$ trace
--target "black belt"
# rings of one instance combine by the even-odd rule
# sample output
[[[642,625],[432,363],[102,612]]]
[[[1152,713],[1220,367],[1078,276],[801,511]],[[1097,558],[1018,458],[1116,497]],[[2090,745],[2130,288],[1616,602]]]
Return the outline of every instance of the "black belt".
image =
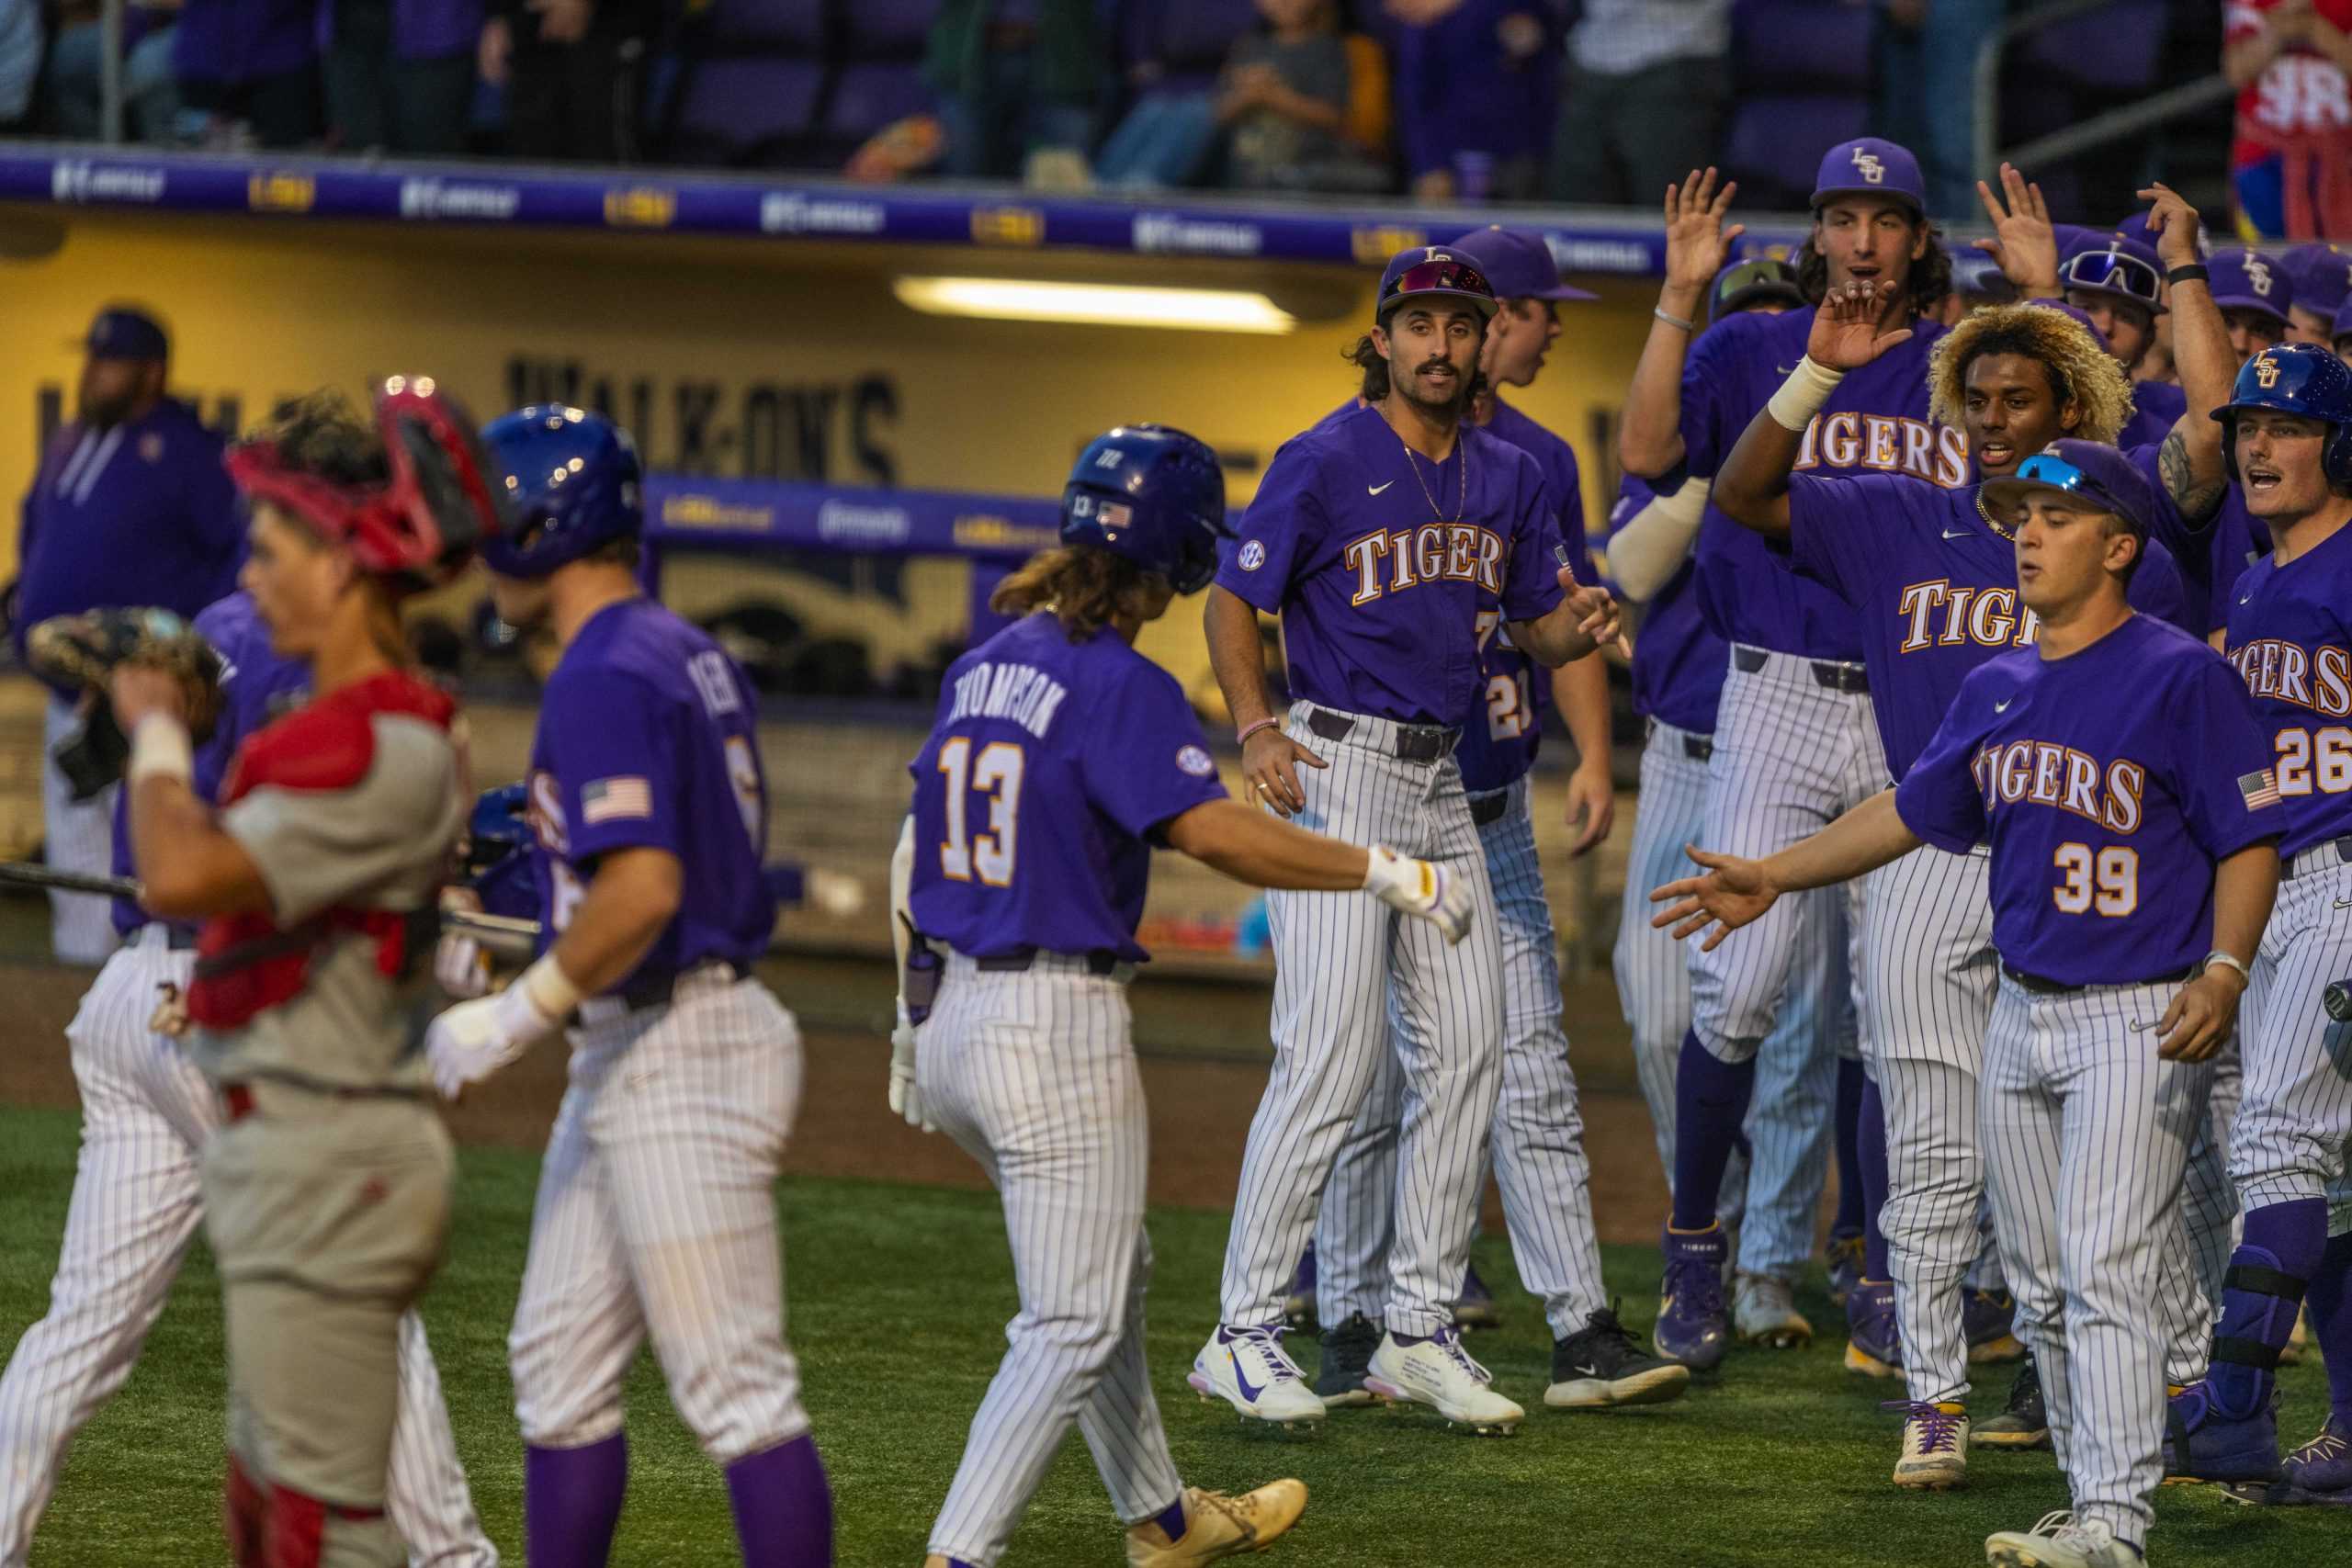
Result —
[[[1508,806],[1510,791],[1506,789],[1493,794],[1471,796],[1470,801],[1470,811],[1474,825],[1483,827],[1493,823],[1503,816]]]
[[[730,979],[741,979],[747,972],[745,966],[729,960],[693,965],[688,969],[637,977],[616,993],[627,1010],[632,1011],[666,1005],[673,1000],[676,988],[682,980],[717,967],[726,968]]]
[[[2028,973],[2005,961],[2000,964],[2003,975],[2029,991],[2044,995],[2073,995],[2094,987],[2090,985],[2067,983]],[[2139,980],[2110,983],[2115,986],[2173,984],[2187,981],[2199,973],[2199,966],[2192,964],[2180,970]]]
[[[1816,682],[1823,687],[1851,694],[1868,694],[1869,688],[1866,672],[1860,668],[1831,661],[1805,660]],[[1765,650],[1736,646],[1733,650],[1734,666],[1743,672],[1753,673],[1762,670],[1770,655]]]
[[[1436,762],[1451,753],[1461,733],[1457,728],[1398,723],[1395,725],[1396,735],[1395,754],[1401,761],[1422,763]],[[1356,720],[1350,716],[1317,708],[1307,716],[1307,728],[1319,738],[1334,741],[1343,740],[1356,727]]]
[[[976,958],[973,964],[978,971],[992,973],[1023,973],[1032,969],[1041,950],[1031,945],[1010,953]],[[1069,956],[1082,958],[1089,976],[1108,976],[1114,973],[1121,962],[1118,953],[1109,949],[1097,949]]]
[[[192,951],[197,945],[197,933],[194,928],[169,921],[149,921],[120,933],[123,945],[130,945],[139,942],[148,929],[154,927],[164,931],[166,948],[171,951]]]
[[[1712,736],[1684,731],[1679,738],[1680,749],[1687,759],[1694,761],[1704,762],[1711,761],[1713,749]],[[1651,735],[1657,727],[1657,721],[1653,719],[1649,721]]]
[[[2352,835],[2346,835],[2312,848],[2333,848],[2338,863],[2352,863]],[[2290,879],[2298,874],[2293,868],[2293,859],[2299,859],[2300,855],[2289,860],[2281,868],[2282,879]],[[2306,871],[2315,871],[2323,868],[2317,865],[2305,867]]]

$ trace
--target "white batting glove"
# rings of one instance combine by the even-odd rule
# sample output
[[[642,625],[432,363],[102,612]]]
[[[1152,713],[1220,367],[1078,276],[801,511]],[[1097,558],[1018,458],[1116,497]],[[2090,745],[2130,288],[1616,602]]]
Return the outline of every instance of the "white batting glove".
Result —
[[[906,1016],[902,1003],[891,1037],[892,1053],[889,1076],[888,1099],[891,1111],[921,1132],[933,1133],[938,1129],[924,1114],[917,1080],[915,1028]]]
[[[550,955],[537,962],[502,992],[457,1004],[435,1017],[426,1030],[424,1047],[437,1089],[447,1098],[455,1100],[467,1085],[485,1078],[511,1063],[531,1045],[556,1032],[581,996]]]
[[[1402,856],[1385,846],[1371,846],[1368,868],[1363,888],[1395,909],[1434,923],[1449,944],[1458,944],[1471,929],[1474,916],[1469,881],[1440,864]]]

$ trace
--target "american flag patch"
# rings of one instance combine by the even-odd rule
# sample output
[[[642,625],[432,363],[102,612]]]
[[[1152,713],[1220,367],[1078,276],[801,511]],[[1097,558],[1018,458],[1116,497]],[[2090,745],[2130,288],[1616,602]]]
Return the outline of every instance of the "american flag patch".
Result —
[[[649,818],[652,815],[650,784],[644,776],[617,776],[590,783],[582,792],[583,826],[618,818]]]
[[[2253,810],[2280,804],[2280,796],[2273,770],[2265,769],[2239,776],[2236,782],[2248,809]]]

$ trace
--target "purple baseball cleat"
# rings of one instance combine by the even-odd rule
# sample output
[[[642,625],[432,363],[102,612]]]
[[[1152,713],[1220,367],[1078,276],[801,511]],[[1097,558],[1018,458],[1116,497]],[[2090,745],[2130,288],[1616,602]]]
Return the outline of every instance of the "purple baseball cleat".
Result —
[[[2199,1382],[2170,1398],[2163,1452],[2165,1482],[2269,1483],[2278,1479],[2281,1468],[2274,1403],[2269,1403],[2250,1417],[2233,1417],[2216,1407],[2208,1384]]]
[[[1899,1333],[1891,1281],[1862,1281],[1846,1303],[1850,1336],[1843,1361],[1849,1371],[1874,1378],[1892,1379],[1901,1376],[1902,1361]]]
[[[1720,1224],[1711,1224],[1705,1231],[1680,1234],[1668,1225],[1661,1238],[1665,1262],[1659,1312],[1653,1329],[1653,1339],[1659,1355],[1699,1371],[1719,1366],[1731,1340],[1731,1325],[1724,1297],[1724,1269],[1729,1249]]]
[[[2015,1300],[2009,1293],[1969,1289],[1962,1292],[1962,1322],[1970,1365],[1980,1365],[2013,1362],[2024,1359],[2025,1349],[2014,1333]]]
[[[2272,1506],[2319,1506],[2352,1508],[2352,1422],[2332,1416],[2320,1434],[2285,1457],[2279,1481],[2270,1483],[2244,1483],[2225,1487],[2226,1495],[2238,1502]]]

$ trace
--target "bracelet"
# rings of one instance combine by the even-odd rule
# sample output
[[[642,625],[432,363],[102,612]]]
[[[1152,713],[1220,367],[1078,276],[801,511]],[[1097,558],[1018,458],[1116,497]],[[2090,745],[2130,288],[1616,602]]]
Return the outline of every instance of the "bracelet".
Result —
[[[2199,965],[2199,974],[2217,964],[2234,970],[2239,974],[2244,984],[2250,985],[2250,973],[2247,964],[2227,952],[2217,949],[2209,953]]]
[[[2168,285],[2177,285],[2188,281],[2211,282],[2208,267],[2200,263],[2191,263],[2172,268],[2165,273],[2165,279]]]
[[[1653,316],[1658,321],[1686,332],[1695,331],[1693,320],[1676,316],[1667,311],[1661,307],[1653,307]]]
[[[163,713],[151,713],[141,717],[134,728],[124,776],[133,787],[146,776],[172,777],[185,784],[192,780],[192,742],[186,726],[177,719]]]
[[[1261,730],[1276,727],[1280,721],[1272,716],[1268,716],[1256,721],[1240,730],[1237,737],[1237,744],[1246,743],[1249,739]]]

